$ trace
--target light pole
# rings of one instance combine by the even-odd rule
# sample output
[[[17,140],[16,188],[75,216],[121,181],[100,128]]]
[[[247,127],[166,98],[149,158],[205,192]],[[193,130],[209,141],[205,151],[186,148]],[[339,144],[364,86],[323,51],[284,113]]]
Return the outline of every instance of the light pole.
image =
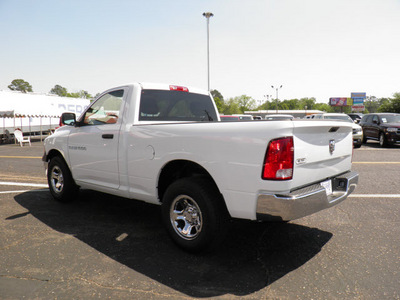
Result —
[[[264,95],[264,96],[266,99],[266,110],[268,110],[268,102],[271,97],[272,100],[272,95]]]
[[[209,12],[206,12],[202,14],[204,15],[202,16],[206,17],[207,21],[207,61],[208,79],[208,91],[210,91],[210,68],[209,51],[209,19],[214,16],[213,13]]]
[[[272,85],[271,84],[271,88],[276,89],[276,113],[278,113],[278,90],[283,87],[282,86],[281,84],[280,87],[276,87],[276,88]]]

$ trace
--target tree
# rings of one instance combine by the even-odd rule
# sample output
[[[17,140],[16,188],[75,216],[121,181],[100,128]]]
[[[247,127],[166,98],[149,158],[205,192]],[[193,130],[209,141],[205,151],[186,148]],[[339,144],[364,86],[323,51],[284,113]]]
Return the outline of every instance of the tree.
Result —
[[[213,98],[219,112],[222,112],[224,109],[224,99],[222,95],[218,90],[214,89],[215,90],[211,90],[210,92]]]
[[[54,88],[52,88],[50,92],[51,94],[55,94],[61,97],[67,97],[68,93],[66,88],[59,85],[55,85]]]
[[[391,99],[392,107],[392,112],[399,113],[400,113],[400,93],[396,93],[392,96],[395,97]]]
[[[301,110],[305,109],[309,110],[316,109],[314,108],[316,101],[317,100],[313,97],[309,98],[301,98],[299,101],[299,105],[298,109],[302,109]],[[307,105],[307,109],[306,107]]]
[[[240,113],[239,105],[235,98],[229,98],[224,104],[221,112],[226,115],[229,115],[236,114]]]
[[[87,91],[81,90],[81,91],[74,93],[69,93],[68,92],[67,97],[78,98],[90,99],[93,98],[92,95],[90,95]]]
[[[224,99],[222,95],[218,90],[214,89],[215,90],[211,90],[210,92],[214,99],[215,98],[219,98],[223,103],[224,101]]]
[[[11,90],[24,92],[23,93],[29,92],[33,92],[32,87],[29,83],[22,79],[14,79],[8,87]]]
[[[222,112],[224,108],[224,104],[223,100],[222,100],[218,97],[213,97],[218,111],[221,112]]]
[[[378,110],[378,112],[387,112],[400,113],[400,93],[395,93],[392,98],[386,99],[388,98],[382,98],[381,105]]]
[[[367,96],[364,102],[365,109],[369,111],[371,113],[376,113],[380,105],[379,100],[379,99],[374,96]]]
[[[286,100],[282,101],[280,105],[280,109],[291,110],[301,109],[303,108],[299,108],[299,100],[297,99],[292,99],[290,100]]]
[[[316,103],[315,105],[314,103],[313,109],[323,111],[329,113],[334,112],[334,109],[329,104],[325,103]]]
[[[242,96],[236,97],[234,98],[234,102],[235,100],[238,104],[240,112],[243,113],[246,111],[252,110],[255,109],[256,103],[256,101],[251,97],[244,95],[240,95]]]
[[[379,101],[379,106],[377,110],[377,112],[391,112],[391,102],[389,98],[380,98]]]

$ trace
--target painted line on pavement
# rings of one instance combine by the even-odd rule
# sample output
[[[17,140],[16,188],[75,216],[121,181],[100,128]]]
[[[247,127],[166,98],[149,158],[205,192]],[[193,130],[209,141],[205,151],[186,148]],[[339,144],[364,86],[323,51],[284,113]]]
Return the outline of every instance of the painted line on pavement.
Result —
[[[39,192],[48,191],[48,189],[40,189],[38,190],[20,190],[16,191],[18,190],[14,191],[1,191],[0,194],[6,194],[19,193],[34,192]]]
[[[353,164],[400,164],[400,162],[353,162]]]
[[[42,187],[47,188],[48,186],[47,184],[43,184],[27,183],[10,182],[0,182],[0,185],[17,186],[21,186],[38,187]]]
[[[31,156],[0,156],[0,158],[31,158],[36,159],[40,158],[40,159],[43,157]]]
[[[400,194],[351,194],[347,197],[360,198],[364,198],[362,197],[369,198],[400,198]]]

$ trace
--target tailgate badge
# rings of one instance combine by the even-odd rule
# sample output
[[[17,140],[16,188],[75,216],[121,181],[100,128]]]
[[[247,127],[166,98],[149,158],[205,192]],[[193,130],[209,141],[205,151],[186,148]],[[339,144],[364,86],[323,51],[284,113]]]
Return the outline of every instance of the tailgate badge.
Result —
[[[335,149],[335,140],[333,139],[334,140],[330,140],[329,143],[329,150],[330,154],[334,154],[333,153]]]

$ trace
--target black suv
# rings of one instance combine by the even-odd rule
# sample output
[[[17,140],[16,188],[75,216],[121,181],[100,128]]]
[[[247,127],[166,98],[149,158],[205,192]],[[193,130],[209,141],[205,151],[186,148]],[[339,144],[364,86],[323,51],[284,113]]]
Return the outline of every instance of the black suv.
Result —
[[[363,140],[364,144],[368,139],[378,140],[381,146],[383,147],[397,143],[400,143],[400,114],[392,113],[374,113],[372,114],[364,115],[360,121],[360,125],[363,130]]]

